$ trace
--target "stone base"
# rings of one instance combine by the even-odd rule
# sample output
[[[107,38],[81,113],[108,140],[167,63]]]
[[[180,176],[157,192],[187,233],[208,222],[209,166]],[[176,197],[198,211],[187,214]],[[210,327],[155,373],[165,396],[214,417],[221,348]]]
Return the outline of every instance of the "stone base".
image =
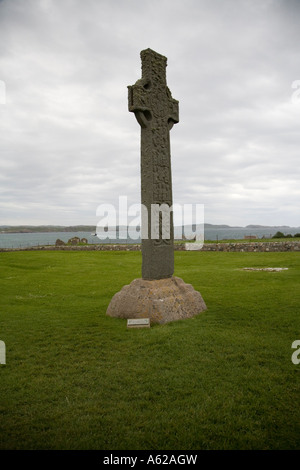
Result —
[[[106,313],[110,316],[127,319],[142,318],[150,318],[151,323],[159,323],[161,324],[173,321],[190,318],[202,312],[207,308],[203,299],[200,293],[194,290],[193,286],[184,282],[183,280],[177,277],[165,278],[167,279],[153,280],[135,279],[129,285],[125,285],[119,292],[114,295],[109,305]]]

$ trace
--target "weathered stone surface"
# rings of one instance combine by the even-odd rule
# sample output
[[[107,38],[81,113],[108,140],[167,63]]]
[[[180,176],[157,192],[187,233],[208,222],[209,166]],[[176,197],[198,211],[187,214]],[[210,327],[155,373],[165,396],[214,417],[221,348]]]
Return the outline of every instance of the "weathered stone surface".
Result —
[[[80,238],[76,236],[68,240],[68,244],[75,245],[79,244],[80,242]]]
[[[207,308],[203,299],[200,293],[194,289],[192,285],[186,283],[180,278],[174,276],[170,278],[157,280],[134,279],[130,284],[125,286],[117,293],[113,297],[106,312],[109,316],[127,319],[132,318],[150,318],[151,323],[159,323],[161,324],[173,321],[190,318],[202,312]]]
[[[260,243],[208,243],[203,245],[200,251],[215,251],[238,252],[275,252],[300,251],[300,242],[287,242],[283,243],[279,242],[264,242]],[[71,245],[55,246],[51,245],[43,246],[26,247],[16,248],[0,248],[0,252],[20,251],[55,250],[60,250],[69,251],[73,250],[90,251],[140,251],[141,249],[140,245],[130,244],[123,245],[121,244],[114,245],[106,244],[93,244],[91,245]],[[185,244],[174,245],[174,251],[185,251]]]
[[[205,243],[200,251],[214,251],[237,252],[277,252],[296,251],[300,251],[300,241],[290,241],[288,242],[255,242],[247,243],[239,242],[223,243],[225,242],[217,243]]]
[[[141,198],[142,206],[147,209],[146,218],[142,216],[142,278],[152,280],[172,277],[174,270],[174,237],[172,203],[172,189],[170,143],[169,131],[179,120],[178,101],[172,98],[171,92],[167,86],[166,75],[167,58],[150,49],[141,51],[142,67],[142,77],[133,85],[128,87],[128,105],[129,111],[134,113],[137,120],[141,127]],[[169,214],[169,234],[164,236],[162,224],[163,216],[163,211]],[[151,212],[154,205],[164,207],[158,215],[155,224],[151,218]],[[156,228],[159,236],[152,237],[152,231]]]
[[[57,239],[55,245],[56,246],[65,246],[65,242],[60,239]]]
[[[278,267],[268,267],[260,268],[250,267],[246,267],[242,269],[244,270],[253,271],[262,271],[275,272],[279,272],[284,270],[288,270],[288,268]]]

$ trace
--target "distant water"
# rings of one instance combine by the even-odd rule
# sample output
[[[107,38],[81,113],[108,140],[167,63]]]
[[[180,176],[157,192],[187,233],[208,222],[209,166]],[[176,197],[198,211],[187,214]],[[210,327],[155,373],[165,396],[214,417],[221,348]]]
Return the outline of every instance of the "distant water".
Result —
[[[101,240],[89,232],[58,232],[36,233],[16,233],[10,234],[4,233],[0,233],[0,248],[20,248],[45,245],[54,245],[58,238],[65,242],[74,237],[86,238],[90,244],[109,243],[139,243],[140,239],[135,240],[131,239],[126,239],[126,232],[121,231],[119,235],[120,239],[115,239],[115,232],[107,232],[109,239]],[[289,234],[293,235],[300,232],[300,228],[272,228],[259,228],[255,229],[243,228],[231,228],[205,229],[205,240],[220,241],[228,239],[243,239],[245,236],[254,235],[258,238],[270,238],[278,231],[282,231],[285,235]],[[181,233],[175,226],[175,238],[181,238]],[[186,237],[189,237],[192,233],[187,231]]]
[[[259,239],[264,238],[270,238],[274,235],[279,231],[286,235],[290,234],[293,235],[300,232],[300,228],[287,228],[269,227],[267,228],[231,228],[205,229],[205,240],[214,240],[219,241],[229,239],[244,239],[244,236],[255,236]]]
[[[55,245],[56,240],[59,239],[67,243],[69,239],[74,237],[85,238],[87,239],[89,244],[110,243],[136,243],[136,240],[126,240],[126,238],[122,240],[111,239],[107,240],[101,240],[96,236],[93,235],[89,232],[45,232],[41,233],[13,233],[9,234],[5,233],[0,233],[0,248],[20,248],[36,246],[49,245]],[[113,234],[108,231],[108,236]],[[121,233],[120,236],[124,236]]]

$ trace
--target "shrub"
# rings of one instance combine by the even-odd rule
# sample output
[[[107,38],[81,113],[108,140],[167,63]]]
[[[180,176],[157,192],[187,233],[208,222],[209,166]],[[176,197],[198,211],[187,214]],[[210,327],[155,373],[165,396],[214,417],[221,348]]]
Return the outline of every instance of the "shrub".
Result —
[[[278,231],[276,233],[272,238],[284,238],[285,236],[282,232]]]

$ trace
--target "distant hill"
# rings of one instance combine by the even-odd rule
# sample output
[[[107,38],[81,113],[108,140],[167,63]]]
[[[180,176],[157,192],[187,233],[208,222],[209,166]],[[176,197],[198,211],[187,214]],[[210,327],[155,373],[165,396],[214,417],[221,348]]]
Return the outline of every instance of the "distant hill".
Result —
[[[34,226],[30,225],[12,226],[2,225],[4,226],[0,226],[0,233],[31,233],[54,232],[86,232],[95,233],[96,229],[96,225],[78,225],[72,226],[46,225]],[[236,226],[232,226],[224,224],[213,224],[205,223],[203,228],[210,229],[230,229],[234,228],[261,229],[269,228],[273,229],[282,230],[286,230],[290,228],[300,228],[300,227],[292,227],[284,225],[278,226],[252,225],[247,225],[246,227]],[[120,225],[119,229],[126,229],[126,227],[121,227]]]
[[[221,228],[219,229],[226,228],[242,228],[244,227],[236,226],[231,226],[223,224],[219,225],[209,224],[210,223],[205,223],[204,226],[204,228],[218,229]]]
[[[95,232],[95,225],[91,226],[84,225],[72,226],[55,226],[51,225],[43,226],[30,226],[25,225],[23,226],[0,226],[0,232],[5,233],[30,233],[53,232]]]
[[[262,228],[262,229],[266,228],[270,228],[283,229],[292,228],[292,227],[284,225],[278,226],[273,226],[257,225],[248,225],[244,228],[258,229]],[[298,227],[293,227],[296,228]]]

